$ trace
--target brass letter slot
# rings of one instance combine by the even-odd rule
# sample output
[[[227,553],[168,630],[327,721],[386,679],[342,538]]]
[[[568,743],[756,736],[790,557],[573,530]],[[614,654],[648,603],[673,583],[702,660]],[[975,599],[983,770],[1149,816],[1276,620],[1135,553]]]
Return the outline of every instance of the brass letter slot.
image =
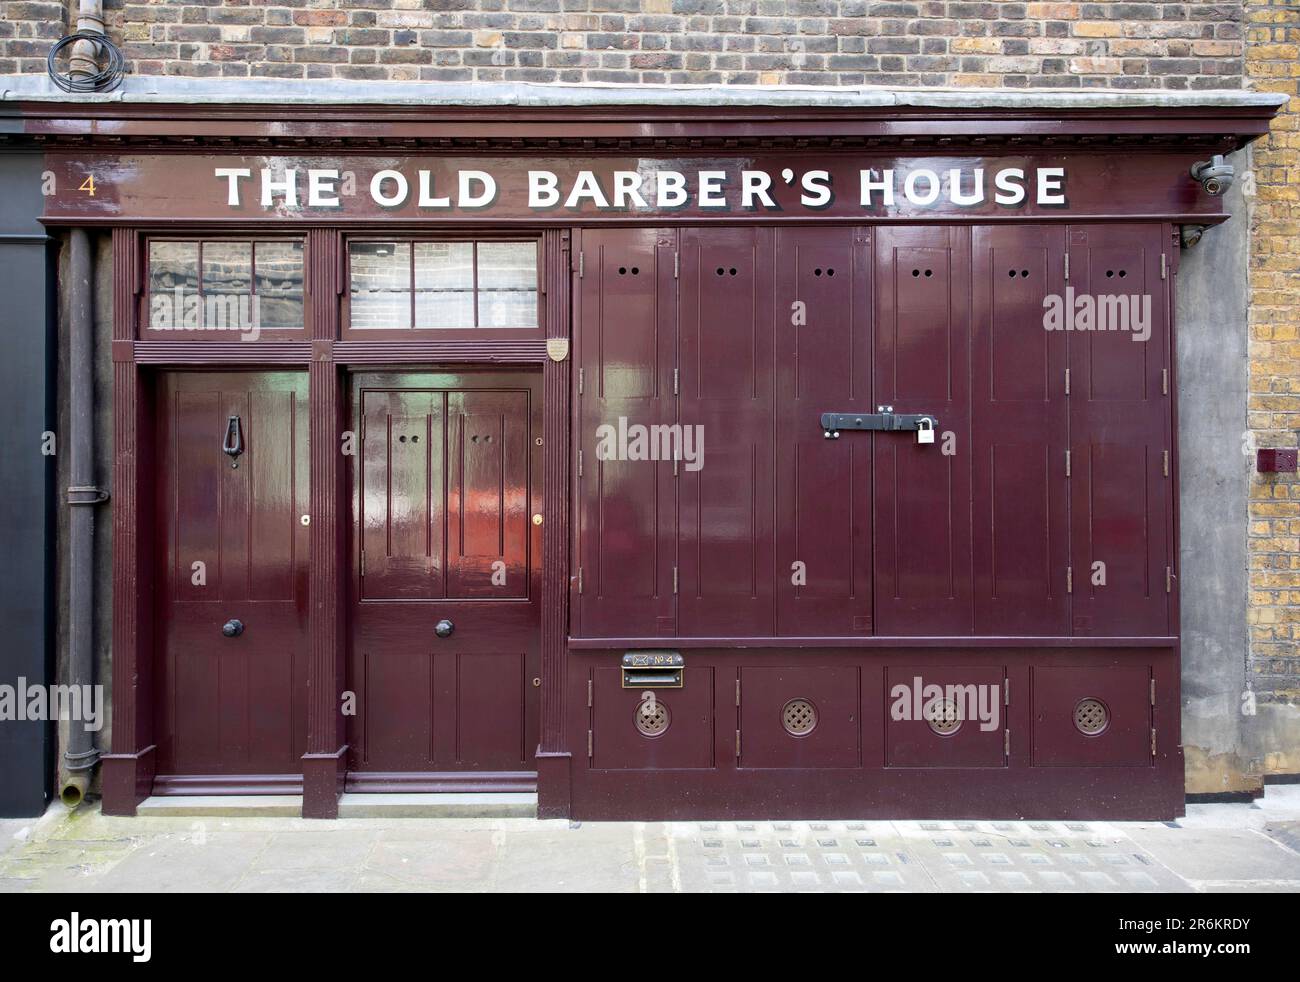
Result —
[[[622,688],[683,688],[684,659],[679,652],[662,651],[625,652],[622,659]]]

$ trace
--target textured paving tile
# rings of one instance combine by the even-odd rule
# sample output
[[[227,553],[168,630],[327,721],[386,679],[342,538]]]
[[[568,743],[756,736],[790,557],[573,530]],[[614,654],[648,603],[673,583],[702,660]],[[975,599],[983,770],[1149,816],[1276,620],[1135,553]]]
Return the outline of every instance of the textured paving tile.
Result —
[[[684,889],[740,889],[835,892],[933,891],[934,885],[921,866],[897,842],[888,823],[875,823],[874,828],[865,823],[747,823],[745,828],[719,823],[691,824],[681,823],[673,827]]]

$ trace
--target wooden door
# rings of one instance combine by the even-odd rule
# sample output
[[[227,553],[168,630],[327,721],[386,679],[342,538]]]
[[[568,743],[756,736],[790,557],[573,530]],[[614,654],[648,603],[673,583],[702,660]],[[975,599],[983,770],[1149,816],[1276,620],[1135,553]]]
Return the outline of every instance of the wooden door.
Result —
[[[537,741],[538,636],[540,607],[540,498],[541,422],[540,377],[534,373],[437,372],[357,375],[353,383],[353,410],[358,444],[353,471],[354,499],[352,641],[349,688],[356,694],[355,715],[350,720],[351,771],[409,773],[468,771],[518,772],[531,769]]]
[[[298,773],[306,745],[305,699],[308,532],[308,446],[307,375],[301,372],[172,372],[158,377],[156,462],[159,512],[159,562],[156,641],[159,779],[174,775],[266,775]]]

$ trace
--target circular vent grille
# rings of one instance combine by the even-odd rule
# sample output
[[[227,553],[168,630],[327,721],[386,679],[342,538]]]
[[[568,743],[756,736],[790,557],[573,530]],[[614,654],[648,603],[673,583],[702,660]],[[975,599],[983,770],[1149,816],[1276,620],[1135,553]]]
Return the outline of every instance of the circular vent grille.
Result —
[[[659,700],[654,701],[638,703],[634,710],[634,720],[637,730],[646,737],[653,737],[661,735],[668,727],[670,720],[670,715],[667,706]]]
[[[1094,698],[1085,698],[1076,705],[1074,713],[1075,726],[1083,733],[1090,736],[1099,734],[1106,729],[1109,722],[1109,712],[1104,703]]]
[[[811,732],[817,724],[817,711],[811,702],[802,698],[795,698],[786,703],[782,711],[782,722],[786,731],[794,736],[804,736]]]
[[[957,705],[952,701],[935,699],[926,708],[926,718],[931,729],[937,734],[945,736],[955,733],[960,727],[962,723]]]

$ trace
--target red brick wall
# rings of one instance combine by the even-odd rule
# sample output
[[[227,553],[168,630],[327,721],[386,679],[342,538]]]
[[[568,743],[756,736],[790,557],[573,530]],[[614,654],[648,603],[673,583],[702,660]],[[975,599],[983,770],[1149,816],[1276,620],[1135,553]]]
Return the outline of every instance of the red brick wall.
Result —
[[[867,2],[863,0],[347,0],[125,2],[107,0],[109,34],[124,45],[131,71],[139,74],[474,81],[1057,87],[1068,88],[1234,88],[1241,85],[1242,4],[950,2]],[[63,4],[11,0],[0,21],[0,73],[43,71],[44,54],[67,20]]]
[[[1270,134],[1253,145],[1255,186],[1250,267],[1250,375],[1249,421],[1258,447],[1295,447],[1300,439],[1300,87],[1300,12],[1293,3],[1252,0],[1247,4],[1249,45],[1245,61],[1247,75],[1256,88],[1291,94],[1293,103],[1272,125]],[[1254,475],[1251,488],[1249,542],[1251,595],[1250,624],[1250,672],[1254,688],[1271,699],[1300,705],[1300,482],[1295,475]],[[1290,760],[1265,761],[1267,770],[1300,772],[1300,748],[1292,748]]]

